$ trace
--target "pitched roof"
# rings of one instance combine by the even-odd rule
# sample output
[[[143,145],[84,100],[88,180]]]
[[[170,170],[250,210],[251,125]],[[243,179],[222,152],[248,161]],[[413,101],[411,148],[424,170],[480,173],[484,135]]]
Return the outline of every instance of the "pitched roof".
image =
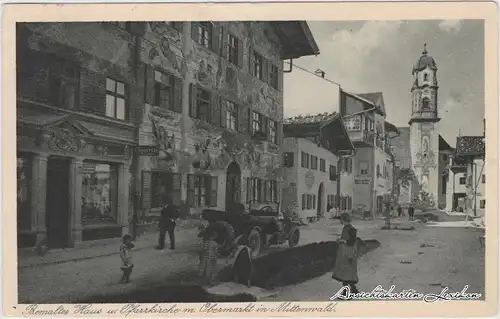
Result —
[[[374,93],[369,93],[355,94],[358,96],[367,100],[371,102],[382,112],[385,117],[386,113],[382,92],[372,92]]]
[[[287,118],[283,120],[283,124],[285,125],[292,124],[305,124],[320,123],[332,120],[333,119],[337,116],[339,116],[339,114],[335,112],[331,113],[330,113],[324,112],[326,113],[321,113],[314,115],[299,115],[291,118]]]
[[[476,157],[484,156],[485,152],[485,147],[484,138],[481,136],[462,136],[457,138],[457,143],[456,152],[457,156],[478,156]]]

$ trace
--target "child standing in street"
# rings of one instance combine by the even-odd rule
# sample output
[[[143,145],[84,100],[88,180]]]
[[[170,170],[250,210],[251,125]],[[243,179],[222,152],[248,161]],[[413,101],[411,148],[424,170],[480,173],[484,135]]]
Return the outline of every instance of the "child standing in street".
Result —
[[[121,280],[121,283],[130,283],[130,277],[132,270],[134,266],[132,262],[132,255],[131,251],[134,246],[132,242],[132,235],[127,234],[122,237],[122,244],[120,247],[120,256],[122,263],[121,269],[123,273]]]
[[[216,239],[217,235],[214,230],[210,229],[206,229],[203,234],[203,240],[199,258],[200,258],[199,270],[198,274],[207,284],[211,285],[213,281],[215,272],[217,265],[217,249],[218,245],[215,239]]]

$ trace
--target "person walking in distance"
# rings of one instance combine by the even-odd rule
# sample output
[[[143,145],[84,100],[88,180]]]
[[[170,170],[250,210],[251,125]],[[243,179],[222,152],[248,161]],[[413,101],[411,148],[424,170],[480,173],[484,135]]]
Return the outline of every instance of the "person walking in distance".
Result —
[[[156,249],[160,250],[164,249],[165,241],[165,236],[168,231],[170,242],[170,248],[175,250],[175,228],[176,224],[175,220],[177,217],[177,207],[173,204],[170,195],[167,198],[166,204],[161,211],[161,215],[159,225],[160,229],[158,247],[157,245]]]
[[[397,210],[399,219],[400,217],[401,219],[403,211],[401,205],[398,205]]]
[[[342,233],[338,241],[336,262],[332,274],[332,279],[342,282],[343,287],[349,287],[349,293],[357,293],[359,292],[356,286],[358,282],[357,265],[357,229],[351,225],[351,216],[347,213],[342,213],[340,221],[343,225]]]

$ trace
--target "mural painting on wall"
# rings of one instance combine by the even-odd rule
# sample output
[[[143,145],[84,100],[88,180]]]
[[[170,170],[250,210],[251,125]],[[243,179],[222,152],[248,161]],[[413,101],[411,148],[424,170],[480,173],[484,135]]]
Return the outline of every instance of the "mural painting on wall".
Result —
[[[195,144],[195,153],[192,158],[192,164],[193,168],[198,169],[205,170],[210,168],[211,166],[211,158],[208,149],[211,143],[211,139],[206,139],[205,141],[201,142]]]
[[[175,146],[175,138],[174,134],[170,135],[167,132],[164,127],[159,125],[152,117],[151,120],[153,127],[153,132],[159,152],[157,158],[158,162],[167,162],[173,165],[175,161],[176,157]]]
[[[156,106],[154,106],[150,108],[149,115],[147,118],[152,122],[154,121],[159,122],[159,120],[154,118],[156,117],[162,120],[160,121],[170,127],[178,128],[180,124],[181,116],[180,114],[164,108]],[[146,116],[144,119],[146,120]]]

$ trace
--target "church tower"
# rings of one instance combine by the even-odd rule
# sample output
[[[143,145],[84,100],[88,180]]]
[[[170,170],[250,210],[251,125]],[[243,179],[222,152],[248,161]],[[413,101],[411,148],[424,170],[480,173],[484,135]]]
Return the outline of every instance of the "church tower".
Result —
[[[437,67],[434,59],[428,55],[425,43],[424,48],[421,56],[414,66],[412,71],[413,79],[413,85],[411,89],[412,107],[411,117],[409,122],[410,128],[410,144],[413,169],[421,190],[429,194],[436,206],[439,197],[438,188],[439,168],[438,170],[439,156],[439,137],[438,124],[440,120],[438,116],[438,106],[437,102],[438,94]]]

